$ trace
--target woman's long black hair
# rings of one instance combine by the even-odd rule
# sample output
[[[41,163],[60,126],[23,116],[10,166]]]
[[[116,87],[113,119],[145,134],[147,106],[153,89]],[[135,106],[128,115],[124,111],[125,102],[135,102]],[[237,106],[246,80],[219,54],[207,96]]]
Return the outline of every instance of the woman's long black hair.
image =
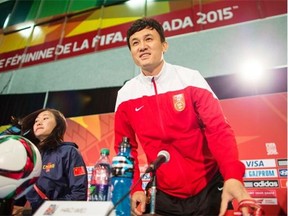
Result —
[[[44,108],[36,111],[28,115],[19,121],[19,123],[21,126],[21,135],[27,138],[37,146],[40,151],[44,151],[48,149],[54,149],[63,141],[67,126],[65,117],[64,116],[61,112],[55,109],[48,108]],[[33,130],[33,126],[35,122],[35,120],[40,113],[46,111],[51,112],[54,116],[56,121],[56,125],[52,132],[51,133],[46,139],[42,141],[41,145],[39,145],[40,141],[36,138]]]

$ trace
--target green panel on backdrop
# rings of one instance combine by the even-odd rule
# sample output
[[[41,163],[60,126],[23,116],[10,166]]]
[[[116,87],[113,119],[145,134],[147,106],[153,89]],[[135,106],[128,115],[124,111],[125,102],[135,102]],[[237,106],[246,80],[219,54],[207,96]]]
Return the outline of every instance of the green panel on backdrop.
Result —
[[[34,3],[32,7],[29,15],[34,18],[36,13],[39,8],[41,1],[41,11],[38,17],[38,18],[42,18],[60,15],[63,14],[77,12],[85,10],[96,7],[100,7],[104,4],[106,6],[123,3],[124,2],[128,0],[56,0],[27,0],[30,1],[34,1]]]
[[[0,12],[1,10],[0,17],[0,27],[1,29],[4,25],[7,18],[11,12],[14,6],[15,2],[16,1],[5,1],[0,4]]]
[[[99,0],[103,2],[102,3],[104,2],[104,6],[108,6],[112,5],[119,4],[126,2],[128,0],[103,0],[105,1],[101,0]]]
[[[31,6],[29,13],[27,15],[26,21],[30,20],[34,20],[38,17],[35,16],[37,16],[37,12],[38,12],[41,1],[42,0],[28,0],[34,3]]]
[[[100,7],[100,6],[103,1],[104,0],[70,0],[73,1],[69,4],[71,4],[69,8],[69,13],[70,13],[86,10],[91,8]]]
[[[8,26],[12,26],[16,24],[18,24],[27,21],[27,16],[34,1],[32,0],[20,0],[16,1],[14,10],[11,11],[12,13],[9,20]],[[31,19],[32,21],[34,18]],[[30,22],[30,18],[29,20]]]
[[[28,21],[35,21],[33,20],[49,17],[70,13],[82,11],[93,8],[100,8],[104,3],[104,6],[110,6],[123,3],[128,0],[12,0],[0,4],[0,9],[2,16],[0,22],[1,24],[0,29],[4,24],[4,22],[9,14],[13,12],[10,16],[8,26],[12,26],[18,24]],[[12,8],[15,3],[15,9]]]
[[[104,6],[108,6],[118,4],[120,4],[128,0],[56,0],[58,1],[52,0],[42,0],[42,5],[40,14],[38,18],[43,18],[47,17],[60,15],[63,14],[77,12],[89,9],[95,7],[95,8],[100,7],[104,4]]]
[[[43,0],[41,4],[39,16],[38,18],[42,18],[54,16],[62,14],[64,14],[67,12],[70,0],[60,0],[54,1],[56,0],[45,0],[47,1]]]

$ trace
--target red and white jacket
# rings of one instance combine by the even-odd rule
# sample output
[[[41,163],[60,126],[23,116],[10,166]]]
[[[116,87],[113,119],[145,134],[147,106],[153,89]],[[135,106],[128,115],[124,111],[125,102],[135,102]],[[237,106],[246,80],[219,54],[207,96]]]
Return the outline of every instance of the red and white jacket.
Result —
[[[160,150],[167,150],[170,154],[170,161],[161,165],[156,171],[157,181],[157,188],[168,194],[181,198],[186,198],[194,195],[202,190],[219,169],[225,180],[232,178],[242,181],[245,169],[244,164],[239,161],[237,145],[233,131],[224,116],[221,109],[219,101],[205,80],[198,71],[170,64],[165,62],[161,71],[156,77],[146,76],[142,73],[125,83],[118,93],[115,111],[115,149],[118,153],[118,147],[124,136],[128,137],[132,145],[132,154],[135,159],[134,184],[140,177],[137,155],[138,141],[139,141],[147,157],[148,164],[155,160]],[[138,184],[134,191],[141,190],[142,184]]]

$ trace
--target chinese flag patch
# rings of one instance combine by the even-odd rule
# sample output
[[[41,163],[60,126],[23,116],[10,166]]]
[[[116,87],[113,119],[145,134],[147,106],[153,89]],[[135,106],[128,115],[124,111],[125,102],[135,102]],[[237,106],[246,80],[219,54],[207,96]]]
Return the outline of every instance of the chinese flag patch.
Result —
[[[85,170],[84,166],[79,166],[81,167],[74,167],[73,172],[74,172],[74,176],[77,176],[86,174],[85,171]]]

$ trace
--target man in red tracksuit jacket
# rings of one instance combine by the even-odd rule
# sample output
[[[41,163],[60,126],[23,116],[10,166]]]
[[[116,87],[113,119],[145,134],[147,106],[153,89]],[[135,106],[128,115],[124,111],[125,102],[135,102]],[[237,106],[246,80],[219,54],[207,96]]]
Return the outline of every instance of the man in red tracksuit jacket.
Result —
[[[127,33],[127,43],[134,61],[139,66],[141,70],[139,75],[125,83],[118,93],[115,110],[115,147],[116,153],[123,136],[129,137],[132,147],[132,154],[135,159],[134,178],[132,182],[136,183],[140,177],[137,157],[138,139],[146,155],[149,164],[156,159],[159,152],[164,150],[170,153],[170,161],[163,164],[156,170],[157,187],[156,202],[156,213],[162,215],[224,215],[228,204],[234,197],[239,201],[251,198],[242,183],[245,167],[239,160],[237,146],[234,134],[221,109],[219,101],[205,80],[198,71],[167,63],[162,56],[167,51],[168,45],[165,39],[163,28],[156,20],[144,18],[133,23]],[[132,191],[132,209],[136,215],[144,214],[146,198],[145,194],[139,183]],[[247,208],[242,211],[247,214]],[[140,208],[136,208],[139,203]]]

